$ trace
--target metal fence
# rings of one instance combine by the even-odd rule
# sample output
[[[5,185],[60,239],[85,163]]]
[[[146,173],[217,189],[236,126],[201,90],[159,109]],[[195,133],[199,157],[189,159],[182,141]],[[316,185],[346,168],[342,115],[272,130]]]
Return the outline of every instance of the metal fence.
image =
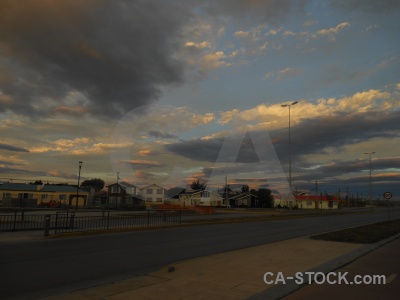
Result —
[[[44,230],[45,236],[52,234],[56,234],[68,232],[104,230],[132,228],[157,227],[176,225],[181,224],[182,218],[182,211],[165,211],[150,211],[134,214],[112,214],[108,211],[101,212],[96,215],[80,215],[74,212],[66,211],[56,212],[52,214],[28,214],[16,211],[12,213],[0,215],[0,231]]]
[[[45,219],[45,215],[41,214],[28,214],[23,211],[15,211],[12,213],[4,214],[0,215],[0,231],[14,231],[35,230],[44,229]]]

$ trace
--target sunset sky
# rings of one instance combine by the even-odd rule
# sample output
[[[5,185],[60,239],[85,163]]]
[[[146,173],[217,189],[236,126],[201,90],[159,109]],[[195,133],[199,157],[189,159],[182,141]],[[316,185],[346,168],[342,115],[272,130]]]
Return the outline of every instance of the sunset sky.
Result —
[[[313,191],[316,180],[320,191],[368,194],[369,172],[369,153],[373,152],[371,163],[374,198],[388,190],[398,197],[400,192],[400,1],[350,0],[325,1],[253,0],[191,0],[101,1],[0,0],[0,182],[23,182],[39,180],[46,182],[77,184],[78,162],[82,160],[81,180],[101,177],[108,185],[118,179],[140,186],[156,183],[167,188],[174,186],[184,187],[195,178],[208,181],[209,187],[223,187],[226,178],[230,185],[271,188],[282,192],[287,190],[289,171],[289,109],[280,105],[298,102],[290,108],[292,188]]]

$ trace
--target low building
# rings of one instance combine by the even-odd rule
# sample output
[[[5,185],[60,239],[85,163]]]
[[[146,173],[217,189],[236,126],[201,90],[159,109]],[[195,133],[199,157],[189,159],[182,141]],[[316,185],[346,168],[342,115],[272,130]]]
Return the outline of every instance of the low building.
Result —
[[[3,183],[0,187],[0,191],[2,198],[2,206],[13,207],[61,207],[65,208],[72,207],[87,207],[90,192],[81,188],[77,189],[77,186],[67,185],[53,185],[49,184],[41,185],[18,183]]]
[[[339,197],[328,195],[314,195],[303,193],[298,193],[292,196],[288,195],[282,195],[275,191],[272,195],[274,199],[274,208],[288,208],[311,209],[338,209],[340,206],[340,201]]]
[[[145,201],[146,205],[163,204],[165,199],[166,189],[162,187],[155,184],[153,184],[140,188],[139,190],[139,194],[144,201]]]
[[[296,197],[297,207],[300,209],[338,209],[340,206],[340,200],[338,197],[329,195],[319,195],[321,196],[313,195],[297,195]]]
[[[208,191],[210,190],[188,190],[183,193],[179,195],[179,202],[181,206],[222,206],[223,204],[223,199],[218,193],[216,190]]]

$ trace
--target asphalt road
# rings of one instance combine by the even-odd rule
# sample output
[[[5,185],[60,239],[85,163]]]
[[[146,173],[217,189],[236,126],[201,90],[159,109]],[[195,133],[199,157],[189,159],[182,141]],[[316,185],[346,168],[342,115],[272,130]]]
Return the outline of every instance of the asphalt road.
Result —
[[[145,274],[177,261],[259,245],[311,234],[387,220],[388,216],[386,209],[377,209],[373,212],[358,214],[349,214],[308,218],[213,225],[154,230],[82,237],[3,244],[0,249],[0,298],[5,299],[35,299],[77,289],[83,288]],[[400,216],[397,210],[396,215]]]

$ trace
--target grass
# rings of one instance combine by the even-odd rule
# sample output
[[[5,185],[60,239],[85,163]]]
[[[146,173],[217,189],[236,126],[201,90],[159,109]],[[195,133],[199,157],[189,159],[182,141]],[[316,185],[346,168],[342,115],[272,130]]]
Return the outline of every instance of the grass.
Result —
[[[394,221],[383,222],[352,228],[311,236],[311,239],[332,241],[353,243],[366,244],[371,244],[388,238],[396,234],[400,233],[400,220],[392,220]]]

